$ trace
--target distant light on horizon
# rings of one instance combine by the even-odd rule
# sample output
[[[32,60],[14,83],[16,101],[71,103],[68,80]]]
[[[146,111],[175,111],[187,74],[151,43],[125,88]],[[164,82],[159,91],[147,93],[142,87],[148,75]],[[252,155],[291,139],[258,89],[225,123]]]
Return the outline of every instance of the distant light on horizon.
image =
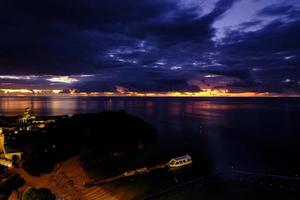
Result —
[[[219,75],[209,74],[204,76],[206,78],[212,78],[219,77]]]
[[[203,95],[203,89],[228,89],[227,93],[244,92],[259,92],[280,93],[281,96],[293,94],[300,95],[299,81],[300,45],[299,40],[300,14],[300,0],[242,0],[195,0],[137,1],[91,1],[79,0],[70,2],[45,0],[41,1],[22,1],[21,5],[12,3],[3,3],[0,15],[4,22],[0,40],[1,44],[0,75],[0,88],[39,90],[61,89],[67,94],[98,95],[99,92],[116,93],[115,86],[126,87],[130,95],[142,91],[143,95],[156,94],[185,93],[189,95]],[[42,22],[42,32],[36,21]],[[126,93],[119,87],[120,93]],[[51,8],[58,8],[54,13]]]
[[[32,75],[18,75],[20,76],[16,75],[0,75],[0,79],[4,79],[17,80],[30,80],[37,77],[38,76]]]
[[[2,92],[3,93],[8,95],[12,94],[10,95],[44,95],[59,94],[63,92],[63,90],[61,89],[0,89],[0,96]]]
[[[116,86],[116,90],[114,91],[97,92],[97,91],[90,92],[78,91],[75,89],[64,89],[66,90],[60,89],[0,89],[0,95],[8,96],[12,95],[23,96],[55,96],[59,95],[74,96],[83,96],[116,97],[300,97],[296,94],[285,94],[265,92],[255,92],[251,91],[237,92],[232,92],[227,89],[203,89],[200,91],[193,92],[185,91],[178,91],[158,92],[152,91],[154,92],[145,92],[131,91],[124,87],[120,86]]]
[[[68,84],[80,81],[78,79],[67,76],[56,76],[58,77],[54,77],[46,79],[47,81],[59,83],[68,83]]]

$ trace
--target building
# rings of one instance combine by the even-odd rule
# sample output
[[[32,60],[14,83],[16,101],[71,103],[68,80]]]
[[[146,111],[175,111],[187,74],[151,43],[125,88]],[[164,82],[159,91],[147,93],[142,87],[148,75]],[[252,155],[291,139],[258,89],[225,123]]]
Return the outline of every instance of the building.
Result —
[[[35,120],[36,117],[31,115],[30,113],[31,109],[29,107],[27,108],[26,108],[22,116],[22,118],[21,116],[18,120],[18,123],[23,124],[25,124],[31,121]]]
[[[4,154],[5,156],[6,152],[5,150],[4,143],[5,139],[3,133],[2,135],[3,129],[4,128],[0,128],[0,155]]]
[[[37,130],[46,128],[48,124],[55,123],[56,120],[52,118],[38,117],[30,114],[31,109],[30,108],[26,108],[23,114],[17,121],[17,128],[14,133],[18,133],[20,131],[24,131]]]
[[[20,152],[7,152],[5,148],[5,137],[3,133],[3,128],[0,128],[0,165],[2,165],[8,167],[12,167],[14,162],[18,161],[16,160],[21,160],[22,153]]]

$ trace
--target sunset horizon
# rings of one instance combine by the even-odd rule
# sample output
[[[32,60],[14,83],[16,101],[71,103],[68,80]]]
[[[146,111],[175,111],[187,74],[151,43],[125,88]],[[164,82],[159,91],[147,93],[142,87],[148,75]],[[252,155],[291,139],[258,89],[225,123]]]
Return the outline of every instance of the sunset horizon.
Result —
[[[36,0],[0,0],[0,200],[213,200],[266,200],[272,199],[300,200],[300,195],[300,49],[300,0]]]
[[[0,96],[67,96],[74,97],[78,96],[101,97],[300,97],[300,94],[283,94],[279,93],[259,92],[260,93],[254,92],[246,92],[248,91],[240,92],[231,92],[225,89],[220,90],[214,89],[215,90],[207,89],[203,89],[202,91],[196,92],[173,91],[159,92],[148,92],[128,91],[130,90],[122,91],[116,91],[94,92],[81,92],[75,89],[0,89]]]
[[[0,89],[12,89],[35,90],[42,89],[77,90],[84,93],[101,92],[117,92],[118,86],[137,93],[161,93],[178,92],[195,94],[205,90],[216,91],[225,90],[232,95],[236,93],[267,94],[275,94],[279,96],[296,96],[300,95],[299,58],[299,16],[300,4],[293,0],[288,0],[285,4],[278,0],[247,1],[231,0],[218,0],[198,2],[194,0],[175,0],[155,1],[144,0],[139,3],[131,0],[127,3],[111,2],[90,2],[78,1],[71,3],[55,1],[16,3],[14,1],[0,2],[3,9],[2,15],[0,57]]]

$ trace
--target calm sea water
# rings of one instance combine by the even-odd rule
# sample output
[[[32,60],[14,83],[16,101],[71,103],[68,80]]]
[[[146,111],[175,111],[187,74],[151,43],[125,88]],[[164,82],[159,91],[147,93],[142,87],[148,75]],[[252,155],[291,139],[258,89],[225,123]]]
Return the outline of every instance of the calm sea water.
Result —
[[[163,160],[172,156],[189,153],[199,157],[202,162],[208,161],[213,169],[231,169],[300,176],[300,99],[294,98],[115,98],[93,97],[0,97],[0,114],[5,115],[20,115],[26,107],[31,107],[34,114],[39,115],[57,115],[96,112],[111,110],[123,110],[138,116],[155,125],[159,134],[159,141],[153,150],[152,157],[159,157]]]

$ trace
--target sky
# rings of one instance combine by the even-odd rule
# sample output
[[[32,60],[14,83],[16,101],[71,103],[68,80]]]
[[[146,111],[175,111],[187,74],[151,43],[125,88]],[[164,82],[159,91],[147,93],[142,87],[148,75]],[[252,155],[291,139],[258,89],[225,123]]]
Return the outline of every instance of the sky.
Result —
[[[132,91],[140,93],[188,92],[193,93],[204,91],[225,91],[229,93],[273,93],[285,95],[300,94],[300,0],[125,0],[48,0],[34,1],[0,0],[0,89],[48,89],[68,91],[72,89],[83,92],[125,92]]]

